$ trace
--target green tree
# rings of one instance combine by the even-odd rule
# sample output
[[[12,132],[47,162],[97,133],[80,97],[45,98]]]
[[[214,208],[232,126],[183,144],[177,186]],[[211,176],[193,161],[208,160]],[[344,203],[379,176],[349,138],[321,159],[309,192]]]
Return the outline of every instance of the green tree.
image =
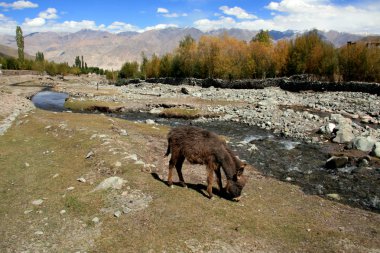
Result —
[[[81,61],[79,56],[76,56],[75,61],[75,67],[80,68],[81,68]]]
[[[135,61],[133,62],[126,62],[122,67],[118,74],[118,77],[121,78],[134,78],[138,77],[138,67],[139,67],[137,62]]]
[[[22,63],[24,60],[24,39],[22,30],[20,26],[17,26],[16,29],[16,39],[18,50],[18,58]]]
[[[146,77],[146,69],[148,61],[148,59],[143,51],[141,53],[141,59],[142,57],[140,68],[141,77],[144,79],[146,79],[147,75]]]
[[[272,39],[270,35],[268,30],[259,30],[261,31],[257,34],[255,36],[252,40],[252,42],[260,42],[268,45],[272,43]]]
[[[39,52],[39,50],[36,54],[35,59],[35,61],[38,61],[43,62],[44,60],[44,56],[43,52]]]

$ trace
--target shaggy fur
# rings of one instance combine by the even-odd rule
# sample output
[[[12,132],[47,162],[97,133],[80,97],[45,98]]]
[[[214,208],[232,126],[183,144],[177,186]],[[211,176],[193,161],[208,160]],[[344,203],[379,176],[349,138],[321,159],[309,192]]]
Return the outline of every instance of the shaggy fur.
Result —
[[[241,192],[246,182],[246,179],[243,175],[244,168],[246,164],[241,162],[229,148],[224,140],[214,133],[196,127],[188,126],[180,126],[172,129],[168,135],[168,146],[166,156],[168,156],[171,152],[171,157],[169,164],[168,185],[171,186],[173,184],[172,177],[173,168],[176,167],[177,172],[181,185],[186,186],[182,173],[182,166],[185,159],[186,159],[193,164],[202,164],[206,165],[208,175],[207,180],[208,184],[207,189],[210,199],[213,196],[212,191],[213,178],[215,173],[220,191],[224,190],[222,185],[221,174],[221,168],[222,168],[227,179],[226,192],[233,198],[237,200],[240,198]]]

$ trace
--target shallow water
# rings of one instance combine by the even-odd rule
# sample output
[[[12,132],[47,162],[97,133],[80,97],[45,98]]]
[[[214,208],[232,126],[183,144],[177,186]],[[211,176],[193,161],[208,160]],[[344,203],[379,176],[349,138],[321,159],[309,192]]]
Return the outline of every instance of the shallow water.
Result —
[[[64,107],[65,99],[68,98],[68,94],[49,91],[43,91],[34,95],[31,100],[37,108],[43,109],[51,111],[64,111],[65,109]]]
[[[159,118],[158,116],[147,113],[127,113],[123,114],[110,114],[110,116],[121,118],[133,121],[139,121],[143,122],[149,118],[160,124],[174,126],[191,124],[206,129],[228,137],[230,146],[234,149],[239,156],[264,174],[288,182],[299,185],[306,193],[324,196],[328,194],[338,194],[341,198],[341,202],[378,211],[380,210],[380,168],[366,168],[348,167],[331,171],[324,168],[325,161],[328,159],[328,154],[324,152],[323,146],[316,144],[308,144],[292,139],[279,137],[268,131],[263,130],[257,127],[233,122],[213,121],[204,122],[195,120],[194,121],[178,119]],[[48,110],[59,111],[64,111],[64,102],[68,94],[45,91],[35,95],[32,100],[37,107]]]

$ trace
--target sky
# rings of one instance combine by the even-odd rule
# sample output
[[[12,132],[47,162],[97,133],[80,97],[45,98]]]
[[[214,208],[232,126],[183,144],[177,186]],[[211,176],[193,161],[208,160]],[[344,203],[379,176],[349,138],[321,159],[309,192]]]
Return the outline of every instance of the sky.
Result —
[[[8,1],[0,0],[0,34],[15,34],[16,26],[21,26],[24,34],[47,31],[62,32],[74,32],[84,29],[102,30],[114,33],[130,31],[142,32],[154,29],[161,29],[169,27],[193,27],[205,31],[223,28],[239,28],[253,30],[276,30],[281,31],[290,30],[303,31],[316,28],[325,31],[333,30],[361,34],[380,34],[380,0],[274,0],[270,1],[262,0],[142,0],[135,1],[124,0],[75,0],[28,0]]]

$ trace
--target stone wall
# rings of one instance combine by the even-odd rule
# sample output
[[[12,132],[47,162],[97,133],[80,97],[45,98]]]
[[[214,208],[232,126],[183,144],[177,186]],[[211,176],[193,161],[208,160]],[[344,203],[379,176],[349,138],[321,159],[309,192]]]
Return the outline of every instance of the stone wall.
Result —
[[[3,75],[7,76],[16,75],[39,75],[40,73],[39,71],[25,70],[1,70],[2,74]]]
[[[361,92],[380,95],[380,83],[354,82],[356,81],[348,82],[339,82],[317,81],[309,80],[309,78],[301,76],[296,76],[280,78],[254,79],[230,80],[214,79],[210,78],[206,79],[186,78],[173,78],[169,77],[163,78],[150,78],[145,80],[145,82],[152,83],[160,83],[172,85],[187,85],[198,86],[206,88],[211,86],[217,88],[244,89],[262,89],[268,87],[279,87],[284,90],[295,92],[304,91],[316,91],[320,92],[327,91],[338,91],[357,92]]]

